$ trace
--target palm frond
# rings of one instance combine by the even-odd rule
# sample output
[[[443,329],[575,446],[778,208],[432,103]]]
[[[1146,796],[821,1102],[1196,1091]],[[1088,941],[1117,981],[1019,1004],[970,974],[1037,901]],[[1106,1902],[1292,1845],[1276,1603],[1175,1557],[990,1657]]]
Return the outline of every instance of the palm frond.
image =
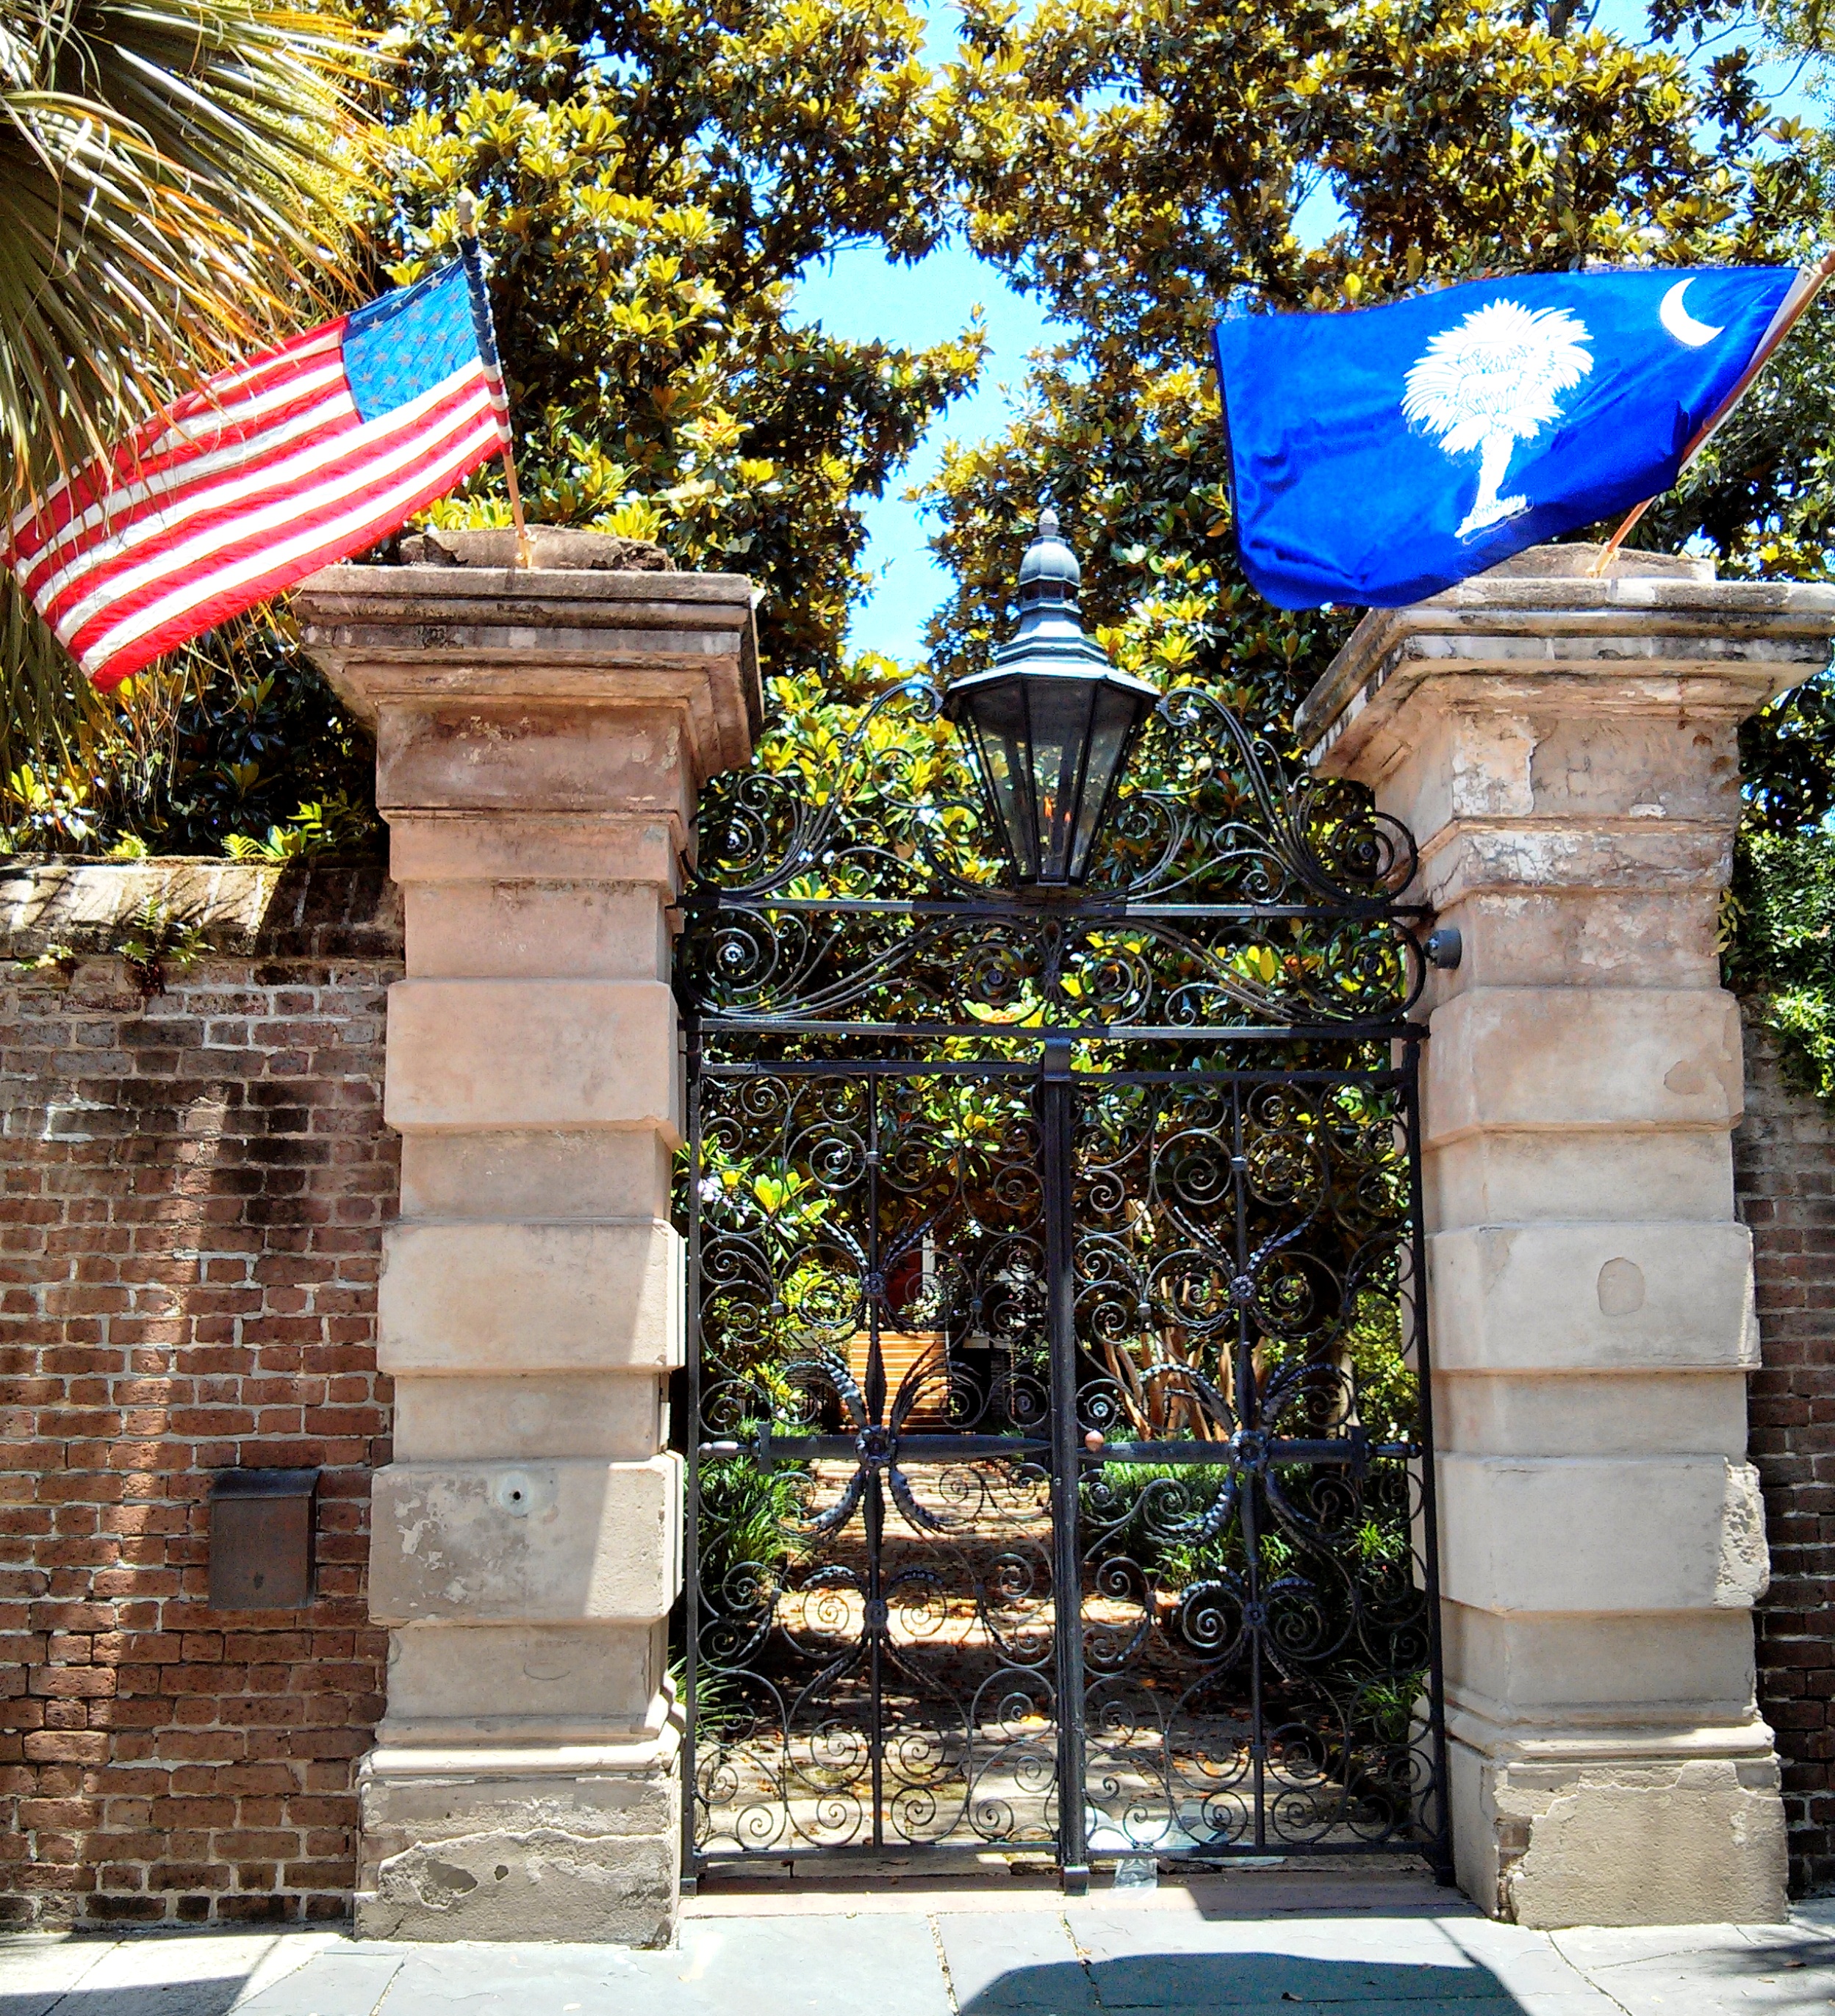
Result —
[[[9,570],[0,565],[0,777],[34,756],[67,754],[66,729],[79,706],[75,668],[38,617]]]
[[[343,290],[349,198],[364,168],[368,130],[352,100],[367,55],[359,33],[336,13],[246,0],[0,0],[0,443],[24,492],[87,459],[172,394],[280,326],[297,328]]]

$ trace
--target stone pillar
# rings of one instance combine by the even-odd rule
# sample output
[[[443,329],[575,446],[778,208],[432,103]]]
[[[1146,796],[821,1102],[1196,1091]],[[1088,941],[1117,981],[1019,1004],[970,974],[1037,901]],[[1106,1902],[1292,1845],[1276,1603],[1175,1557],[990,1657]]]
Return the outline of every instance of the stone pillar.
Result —
[[[669,1223],[670,1161],[682,1128],[681,1060],[669,977],[669,914],[701,781],[748,758],[759,715],[749,588],[744,578],[629,571],[626,542],[539,534],[535,570],[459,564],[330,568],[297,596],[308,651],[377,737],[378,803],[391,827],[391,873],[405,894],[407,971],[388,1003],[385,1116],[404,1137],[401,1216],[388,1233],[380,1306],[380,1363],[395,1382],[395,1460],[374,1478],[369,1602],[391,1636],[386,1715],[362,1773],[358,1928],[372,1937],[666,1940],[680,1885],[680,1716],[667,1673],[667,1617],[681,1582],[679,1460],[667,1450],[666,1382],[683,1358],[683,1244]],[[443,535],[444,559],[495,556],[491,535]]]
[[[1301,733],[1318,769],[1363,780],[1420,844],[1419,899],[1462,935],[1462,963],[1431,977],[1422,1111],[1453,1820],[1459,1882],[1489,1912],[1534,1926],[1776,1919],[1784,1911],[1784,1834],[1772,1737],[1755,1707],[1751,1607],[1767,1579],[1762,1503],[1746,1453],[1745,1373],[1757,1363],[1748,1233],[1735,1216],[1729,1135],[1741,1107],[1741,1041],[1735,1002],[1720,988],[1716,929],[1739,802],[1738,722],[1827,662],[1835,589],[1715,581],[1711,563],[1628,555],[1607,579],[1586,577],[1596,548],[1544,548],[1416,607],[1367,616],[1301,711]]]

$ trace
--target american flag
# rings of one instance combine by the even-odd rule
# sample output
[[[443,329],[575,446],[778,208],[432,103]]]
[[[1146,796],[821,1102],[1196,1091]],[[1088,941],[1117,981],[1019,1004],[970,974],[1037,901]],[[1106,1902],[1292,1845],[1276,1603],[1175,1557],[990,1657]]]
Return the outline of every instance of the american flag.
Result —
[[[39,613],[96,687],[107,691],[159,656],[333,563],[365,549],[510,444],[507,403],[476,247],[467,241],[459,258],[438,272],[213,378],[144,425],[135,435],[31,502],[9,524],[8,559]]]

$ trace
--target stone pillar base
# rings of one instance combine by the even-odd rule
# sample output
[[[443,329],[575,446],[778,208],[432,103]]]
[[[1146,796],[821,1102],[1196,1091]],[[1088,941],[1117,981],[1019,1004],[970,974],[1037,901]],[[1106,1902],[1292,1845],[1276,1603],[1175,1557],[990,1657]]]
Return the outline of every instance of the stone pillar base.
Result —
[[[1611,1740],[1504,1738],[1473,1718],[1459,1715],[1449,1733],[1449,1768],[1459,1886],[1491,1915],[1532,1928],[1779,1921],[1786,1916],[1786,1852],[1778,1764],[1764,1725],[1657,1734],[1641,1744],[1615,1731]]]
[[[680,1715],[672,1715],[659,1737],[625,1744],[488,1750],[377,1747],[359,1769],[362,1854],[355,1904],[358,1937],[446,1942],[530,1939],[662,1947],[673,1939],[678,1907],[680,1841]]]

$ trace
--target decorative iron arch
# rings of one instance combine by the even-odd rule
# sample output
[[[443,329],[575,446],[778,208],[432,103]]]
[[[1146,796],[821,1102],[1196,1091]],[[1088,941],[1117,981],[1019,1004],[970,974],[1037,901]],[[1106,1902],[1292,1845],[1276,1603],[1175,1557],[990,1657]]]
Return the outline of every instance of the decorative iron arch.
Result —
[[[1425,970],[1418,932],[1430,913],[1398,900],[1417,867],[1412,838],[1341,781],[1288,775],[1271,746],[1199,688],[1176,691],[1157,708],[1134,769],[1155,781],[1123,782],[1087,885],[1065,892],[1013,888],[988,840],[987,808],[964,775],[939,778],[935,751],[884,733],[899,718],[920,729],[940,719],[943,693],[917,676],[889,689],[867,707],[816,797],[804,778],[755,769],[717,779],[704,797],[698,862],[683,908],[695,926],[685,941],[684,1003],[710,1026],[856,1029],[898,1018],[863,1013],[863,1003],[897,999],[901,981],[924,990],[927,1024],[939,1006],[988,1016],[1035,1000],[1050,1028],[1140,1039],[1405,1029]],[[1251,941],[1279,948],[1278,969],[1266,979],[1231,955]],[[850,949],[866,952],[869,963],[838,971],[833,952],[845,917]],[[937,985],[967,949],[966,986]]]

